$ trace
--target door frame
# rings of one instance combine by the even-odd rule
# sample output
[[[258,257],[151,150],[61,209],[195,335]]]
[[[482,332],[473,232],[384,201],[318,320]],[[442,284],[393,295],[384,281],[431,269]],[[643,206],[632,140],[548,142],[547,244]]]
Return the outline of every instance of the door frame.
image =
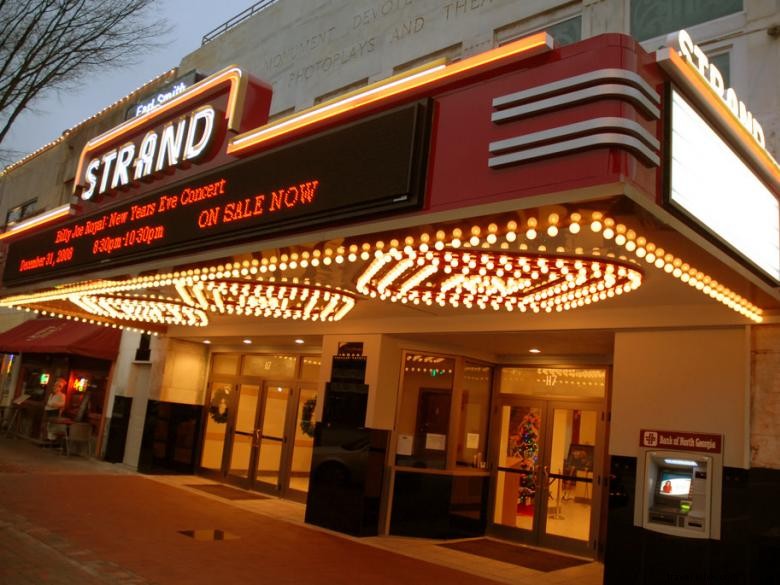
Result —
[[[236,391],[237,401],[228,422],[228,427],[226,431],[226,438],[223,448],[223,463],[221,473],[221,481],[246,489],[253,489],[253,479],[256,468],[258,456],[257,430],[259,422],[259,416],[265,395],[264,382],[260,381],[247,382],[243,381],[234,383]],[[258,386],[257,402],[253,416],[253,429],[251,433],[236,430],[236,421],[241,401],[241,386]],[[251,443],[249,459],[247,463],[247,477],[242,477],[230,474],[233,450],[235,443],[235,433],[251,437]]]
[[[297,434],[298,418],[298,408],[301,397],[301,393],[305,390],[313,390],[317,395],[317,399],[321,398],[316,382],[307,382],[297,381],[291,384],[291,392],[288,402],[285,420],[285,441],[280,462],[280,487],[279,494],[282,498],[305,503],[307,498],[307,493],[293,488],[290,483],[293,471],[293,459],[295,451],[295,439]],[[308,468],[311,474],[311,461]],[[312,436],[312,450],[314,439]]]
[[[198,467],[198,474],[222,482],[242,488],[302,502],[306,501],[306,493],[290,487],[297,420],[297,407],[302,389],[317,390],[317,383],[313,381],[289,380],[284,381],[276,380],[248,379],[235,376],[215,376],[209,383],[206,399],[206,405],[210,404],[212,390],[215,385],[230,385],[233,397],[226,426],[220,470]],[[279,463],[279,476],[278,483],[274,485],[257,481],[257,467],[259,463],[261,446],[258,431],[262,431],[262,425],[269,388],[278,386],[290,388],[283,423],[282,450]],[[229,474],[236,430],[236,420],[241,398],[239,388],[244,385],[260,386],[254,417],[254,427],[247,476],[243,477]],[[204,430],[208,412],[208,405],[204,413]]]
[[[510,394],[501,394],[497,392],[494,396],[491,417],[490,447],[491,467],[487,530],[488,534],[537,546],[597,559],[599,552],[599,542],[602,536],[602,502],[607,483],[606,465],[607,437],[607,397],[599,398],[581,398]],[[521,406],[541,408],[541,418],[539,446],[539,458],[534,473],[538,485],[542,485],[542,476],[554,476],[559,481],[563,481],[565,475],[543,472],[544,468],[549,466],[552,453],[553,414],[556,408],[575,410],[595,410],[597,414],[597,423],[594,453],[589,536],[587,542],[546,533],[550,493],[546,486],[543,492],[536,495],[533,524],[531,530],[506,526],[495,522],[497,486],[499,469],[497,464],[501,448],[501,411],[503,406]]]
[[[231,423],[235,421],[236,401],[235,396],[237,396],[240,383],[232,379],[228,381],[225,376],[218,376],[207,381],[207,389],[201,423],[201,442],[198,448],[198,462],[196,470],[197,475],[220,481],[226,481],[226,475],[225,471],[229,466],[228,454],[232,451],[225,447],[232,441]],[[225,435],[223,439],[219,469],[208,468],[202,467],[202,460],[204,453],[204,444],[206,440],[206,432],[208,428],[209,411],[215,386],[230,386],[232,398],[232,402],[228,404],[228,418],[225,422]]]
[[[281,497],[285,497],[289,487],[289,475],[290,471],[288,465],[291,461],[291,445],[295,442],[289,438],[290,430],[294,430],[294,421],[290,420],[295,417],[291,405],[296,404],[300,391],[300,383],[296,381],[288,381],[266,380],[262,385],[256,413],[253,448],[253,463],[249,471],[248,484],[248,489]],[[266,437],[262,436],[262,430],[269,391],[272,387],[281,387],[288,388],[289,392],[286,403],[281,437]],[[257,468],[259,463],[262,446],[260,439],[271,438],[275,441],[281,441],[281,450],[279,460],[278,479],[276,485],[257,480]]]

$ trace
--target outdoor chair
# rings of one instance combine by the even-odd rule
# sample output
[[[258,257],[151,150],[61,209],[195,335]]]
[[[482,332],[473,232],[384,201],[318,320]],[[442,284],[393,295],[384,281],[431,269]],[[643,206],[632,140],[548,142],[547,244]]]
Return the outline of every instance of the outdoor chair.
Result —
[[[45,427],[45,432],[44,439],[46,440],[46,444],[60,448],[66,455],[68,452],[68,429],[67,425],[56,421],[47,421]]]
[[[91,424],[84,422],[76,422],[71,424],[67,435],[66,448],[67,446],[66,453],[68,454],[72,453],[74,445],[86,445],[86,449],[85,453],[88,457],[92,455],[92,428]],[[78,447],[77,451],[82,453],[82,447]]]

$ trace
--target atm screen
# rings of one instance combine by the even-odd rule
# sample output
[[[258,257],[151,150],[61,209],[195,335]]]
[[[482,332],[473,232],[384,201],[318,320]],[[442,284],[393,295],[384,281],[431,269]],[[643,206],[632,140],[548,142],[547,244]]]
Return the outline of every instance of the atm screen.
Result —
[[[660,470],[660,475],[658,485],[658,495],[684,497],[688,497],[692,479],[691,473],[687,473],[675,470]]]

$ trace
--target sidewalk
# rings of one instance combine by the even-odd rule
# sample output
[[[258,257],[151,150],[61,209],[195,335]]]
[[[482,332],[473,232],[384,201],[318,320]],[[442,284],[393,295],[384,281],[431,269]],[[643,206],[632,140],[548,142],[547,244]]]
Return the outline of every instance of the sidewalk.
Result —
[[[553,585],[557,583],[600,584],[602,567],[596,562],[547,574],[435,546],[435,541],[389,537],[355,539],[303,524],[303,505],[274,498],[228,501],[185,486],[211,482],[193,476],[142,476],[121,466],[77,457],[67,457],[12,439],[0,439],[0,582],[4,585],[70,584],[125,584],[194,585],[227,582],[320,585],[371,583],[377,585],[401,583],[409,585],[437,583],[487,585],[501,583]],[[220,531],[225,540],[197,540],[185,535],[184,531]]]

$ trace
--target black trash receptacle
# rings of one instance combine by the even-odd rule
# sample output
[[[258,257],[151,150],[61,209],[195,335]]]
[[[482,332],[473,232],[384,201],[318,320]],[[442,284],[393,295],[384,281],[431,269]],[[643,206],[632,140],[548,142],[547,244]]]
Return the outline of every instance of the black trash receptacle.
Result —
[[[133,397],[119,396],[115,396],[109,427],[108,435],[104,460],[113,463],[119,463],[123,461]]]

